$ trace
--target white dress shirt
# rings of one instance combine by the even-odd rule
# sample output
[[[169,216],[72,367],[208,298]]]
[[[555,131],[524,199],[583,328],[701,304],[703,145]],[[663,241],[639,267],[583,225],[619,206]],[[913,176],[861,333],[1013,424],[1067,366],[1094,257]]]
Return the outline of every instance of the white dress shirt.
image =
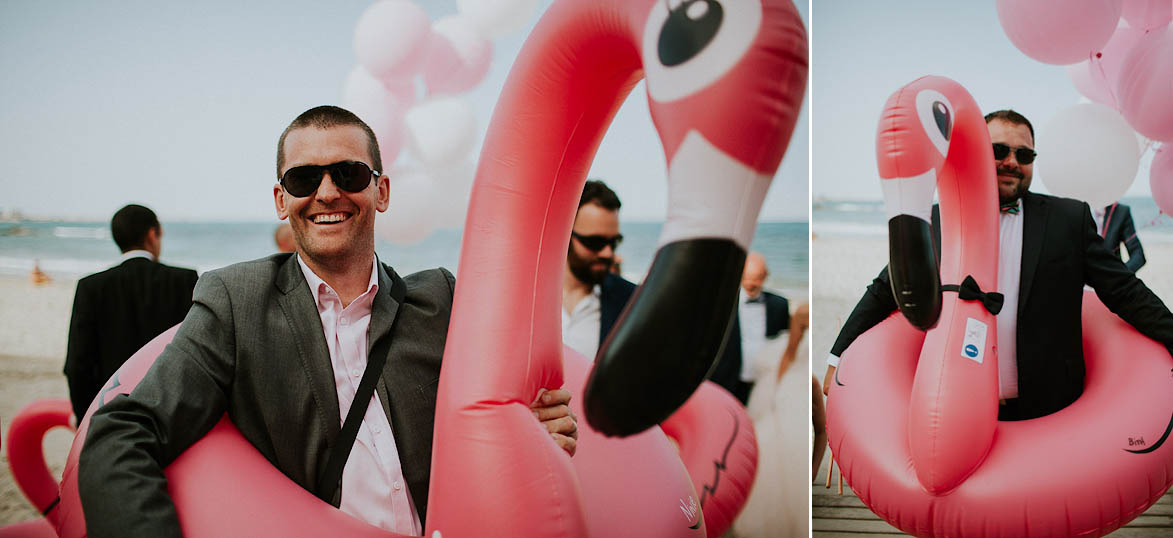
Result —
[[[754,360],[766,340],[766,313],[763,292],[759,292],[755,302],[751,302],[745,291],[741,288],[738,314],[739,318],[741,345],[741,368],[739,374],[741,382],[753,383],[756,379]]]
[[[119,261],[116,265],[133,258],[145,258],[153,261],[157,261],[153,254],[145,250],[135,249],[123,253]]]
[[[340,510],[379,528],[407,535],[422,535],[422,526],[404,478],[392,429],[376,392],[369,403],[343,471]],[[317,307],[328,348],[337,392],[341,426],[349,411],[367,364],[368,332],[373,301],[378,292],[377,259],[373,263],[367,291],[360,295],[344,308],[337,293],[308,267],[298,255],[298,261]]]
[[[1018,201],[1019,213],[1002,212],[1000,219],[1000,232],[998,273],[997,277],[998,291],[1004,295],[1004,306],[996,318],[997,332],[999,393],[1001,399],[1018,398],[1018,382],[1016,354],[1017,314],[1020,284],[1023,237],[1024,208],[1021,199]]]
[[[568,313],[565,307],[561,308],[562,318],[562,336],[564,345],[582,354],[589,359],[594,360],[598,350],[601,327],[601,289],[600,285],[595,285],[590,293],[578,302]]]

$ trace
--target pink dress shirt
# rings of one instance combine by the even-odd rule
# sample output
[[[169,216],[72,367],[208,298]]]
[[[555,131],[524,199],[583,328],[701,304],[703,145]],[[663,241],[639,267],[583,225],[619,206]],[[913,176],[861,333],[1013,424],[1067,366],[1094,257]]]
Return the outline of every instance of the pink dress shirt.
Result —
[[[403,475],[391,427],[376,392],[368,406],[343,472],[340,510],[380,528],[406,535],[422,535],[422,526]],[[310,269],[299,256],[298,261],[314,299],[321,321],[333,369],[340,413],[340,426],[348,413],[367,363],[368,331],[373,301],[378,291],[377,258],[373,265],[367,290],[344,308],[337,293]]]

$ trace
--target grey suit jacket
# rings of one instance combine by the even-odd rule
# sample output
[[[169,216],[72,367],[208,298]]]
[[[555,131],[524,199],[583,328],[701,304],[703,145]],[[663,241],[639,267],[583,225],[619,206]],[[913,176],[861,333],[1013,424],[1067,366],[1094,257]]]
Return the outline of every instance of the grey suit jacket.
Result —
[[[161,470],[204,435],[226,411],[239,430],[273,465],[306,490],[313,491],[340,429],[341,420],[328,348],[312,295],[294,256],[281,254],[205,273],[196,284],[192,307],[175,337],[130,395],[115,397],[94,413],[78,467],[79,488],[89,536],[180,536],[178,520]],[[379,264],[379,292],[372,305],[368,349],[397,322],[384,372],[376,389],[392,427],[403,471],[421,520],[425,517],[437,383],[452,303],[454,277],[444,269],[429,270],[400,278],[390,267]],[[391,299],[392,286],[404,286],[406,294],[402,305]]]

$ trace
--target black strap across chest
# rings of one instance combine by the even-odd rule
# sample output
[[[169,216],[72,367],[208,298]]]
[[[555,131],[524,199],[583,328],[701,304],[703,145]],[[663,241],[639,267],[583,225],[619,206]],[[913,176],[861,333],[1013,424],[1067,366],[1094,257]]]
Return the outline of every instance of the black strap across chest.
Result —
[[[341,483],[342,472],[357,436],[357,432],[372,398],[376,384],[384,369],[397,322],[401,316],[397,314],[388,332],[374,344],[354,398],[335,444],[332,448],[326,465],[321,472],[317,485],[316,496],[327,503],[332,503],[333,498]],[[400,281],[393,281],[391,295],[398,305],[402,306],[405,295],[404,284]]]

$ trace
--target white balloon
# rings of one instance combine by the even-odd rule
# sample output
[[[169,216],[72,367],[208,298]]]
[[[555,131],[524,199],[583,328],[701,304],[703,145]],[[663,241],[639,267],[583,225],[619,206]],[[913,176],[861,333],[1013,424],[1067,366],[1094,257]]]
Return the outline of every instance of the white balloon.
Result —
[[[1118,111],[1104,105],[1090,103],[1074,105],[1061,111],[1047,123],[1040,133],[1035,173],[1039,175],[1049,191],[1057,195],[1087,201],[1093,208],[1104,207],[1119,200],[1133,182],[1139,165],[1139,149],[1134,132]]]
[[[463,228],[467,214],[471,191],[476,169],[475,165],[470,158],[454,165],[429,169],[428,174],[435,179],[436,194],[439,204],[437,208],[439,227],[456,229]]]
[[[379,145],[383,170],[390,169],[399,154],[403,144],[403,128],[404,107],[395,96],[361,66],[356,66],[348,76],[343,86],[342,106],[354,113],[371,127],[375,134]]]
[[[537,0],[457,0],[459,13],[466,16],[478,27],[482,35],[491,39],[495,39],[506,36],[524,27],[531,21],[537,5]]]
[[[372,75],[379,79],[410,77],[416,73],[422,65],[428,46],[431,34],[430,21],[425,11],[410,0],[381,0],[370,6],[360,17],[354,33],[354,48],[359,61]]]
[[[427,166],[436,168],[465,160],[475,143],[476,119],[471,105],[463,97],[443,96],[425,100],[408,111],[405,118],[408,145],[414,157]]]
[[[375,225],[376,233],[382,238],[395,244],[406,245],[417,243],[427,238],[436,228],[438,220],[435,182],[430,176],[421,170],[409,168],[397,168],[390,173],[390,201],[388,210],[377,216]]]
[[[422,67],[422,75],[430,95],[464,93],[479,84],[487,74],[492,61],[493,43],[485,38],[471,21],[464,15],[454,15],[438,19],[432,26],[432,36],[426,64]]]

